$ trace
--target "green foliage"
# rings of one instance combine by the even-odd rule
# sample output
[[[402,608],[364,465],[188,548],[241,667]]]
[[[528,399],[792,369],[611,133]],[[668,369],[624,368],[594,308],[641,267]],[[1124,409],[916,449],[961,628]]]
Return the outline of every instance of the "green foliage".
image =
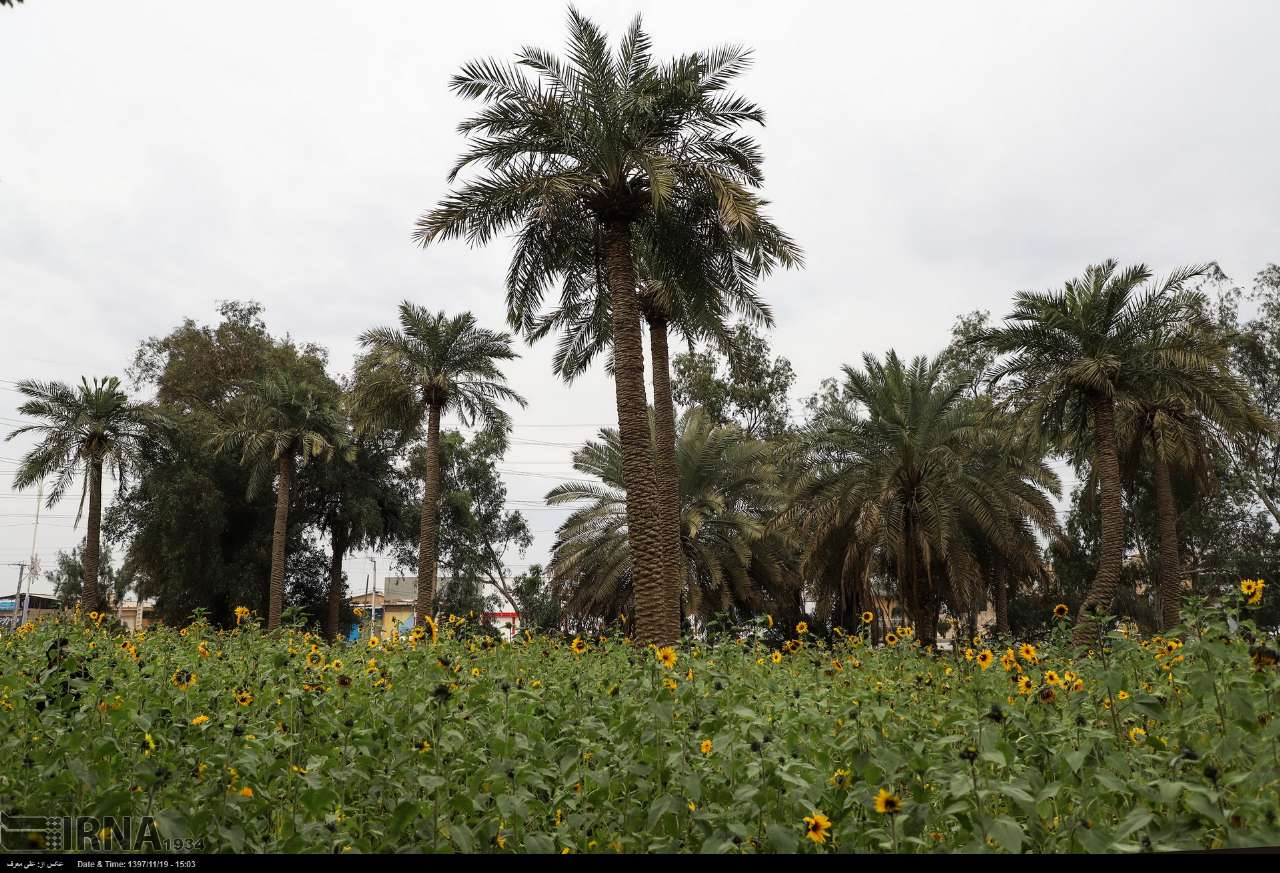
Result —
[[[23,766],[0,769],[0,805],[14,815],[156,815],[163,838],[199,840],[207,852],[365,852],[413,849],[470,852],[831,851],[1132,852],[1274,845],[1280,838],[1280,720],[1273,718],[1280,677],[1236,592],[1217,607],[1191,602],[1177,638],[1139,638],[1117,628],[1091,656],[1072,655],[1062,625],[1009,673],[996,663],[930,654],[906,637],[895,646],[871,647],[863,632],[827,643],[800,633],[783,653],[764,641],[763,624],[672,650],[672,667],[618,637],[581,639],[576,655],[566,641],[532,635],[507,643],[475,636],[465,620],[443,621],[439,636],[329,646],[294,629],[264,636],[251,618],[227,633],[199,623],[127,637],[75,617],[47,621],[0,640],[0,755]],[[877,813],[875,799],[883,791],[899,801],[896,815]],[[804,818],[829,820],[816,843]]]
[[[788,427],[789,411],[789,393],[796,378],[790,363],[785,357],[772,358],[768,341],[745,324],[737,324],[722,344],[723,354],[712,351],[691,351],[673,358],[672,394],[676,403],[685,407],[700,407],[718,425],[737,423],[749,436],[759,439],[774,439],[783,435]]]

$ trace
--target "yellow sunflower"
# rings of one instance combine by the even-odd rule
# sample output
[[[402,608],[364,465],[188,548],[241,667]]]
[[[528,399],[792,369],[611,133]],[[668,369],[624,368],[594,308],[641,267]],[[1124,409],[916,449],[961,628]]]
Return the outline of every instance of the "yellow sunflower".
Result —
[[[806,837],[817,844],[825,843],[832,824],[829,818],[819,811],[815,810],[811,815],[803,818],[806,828]]]
[[[798,635],[804,635],[808,633],[809,629],[807,622],[801,621],[796,624],[795,630]]]
[[[1055,618],[1061,619],[1066,617],[1069,613],[1069,609],[1066,604],[1060,603],[1053,608],[1053,614]]]
[[[713,750],[713,741],[710,739],[704,739],[700,744],[700,751],[705,756],[709,756]]]
[[[656,650],[656,657],[666,669],[673,669],[677,661],[678,656],[674,648],[670,646],[663,646]]]
[[[977,655],[976,660],[981,669],[985,671],[987,669],[991,666],[994,660],[994,655],[990,649],[985,649]]]
[[[874,619],[874,613],[870,611],[866,611],[862,613],[861,618],[863,624],[870,624]]]
[[[579,637],[575,637],[570,646],[571,651],[576,655],[583,655],[587,650],[587,644]]]
[[[901,811],[901,800],[899,796],[893,793],[888,788],[881,788],[875,797],[874,802],[874,808],[876,812],[882,814],[894,815]]]

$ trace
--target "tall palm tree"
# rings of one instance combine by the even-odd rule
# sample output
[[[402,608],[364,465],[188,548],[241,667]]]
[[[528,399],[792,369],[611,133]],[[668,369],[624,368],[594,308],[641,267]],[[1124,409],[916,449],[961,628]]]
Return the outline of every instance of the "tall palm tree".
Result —
[[[455,414],[464,425],[504,431],[510,428],[509,416],[497,404],[503,400],[525,406],[525,400],[508,386],[498,363],[519,357],[511,349],[511,336],[478,327],[471,312],[449,317],[444,312],[432,313],[405,300],[400,306],[399,328],[384,327],[366,331],[359,339],[366,352],[357,363],[353,391],[353,418],[362,432],[389,430],[400,434],[402,444],[414,438],[425,424],[427,458],[421,516],[416,614],[418,621],[432,615],[438,564],[439,505],[441,489],[440,424],[443,414]]]
[[[1185,474],[1202,489],[1210,486],[1207,480],[1213,457],[1227,457],[1227,446],[1246,436],[1269,431],[1270,424],[1256,408],[1246,386],[1229,370],[1230,340],[1219,330],[1180,324],[1157,325],[1152,338],[1155,343],[1180,347],[1191,366],[1184,366],[1177,380],[1166,380],[1159,374],[1117,403],[1118,432],[1123,470],[1134,479],[1139,466],[1149,463],[1155,499],[1159,558],[1158,616],[1162,629],[1179,624],[1183,581],[1173,483],[1174,471]]]
[[[1198,352],[1179,346],[1172,333],[1159,333],[1159,325],[1180,323],[1205,329],[1210,326],[1197,296],[1182,287],[1206,269],[1201,266],[1179,268],[1161,282],[1152,282],[1152,272],[1143,264],[1121,270],[1113,259],[1089,267],[1082,276],[1068,281],[1062,291],[1017,293],[1014,309],[1002,326],[982,332],[978,339],[999,354],[1009,354],[992,370],[991,381],[1013,379],[1015,402],[1049,441],[1063,444],[1089,442],[1094,449],[1093,465],[1099,480],[1101,511],[1100,561],[1094,583],[1081,606],[1073,638],[1081,646],[1096,639],[1094,615],[1109,612],[1120,581],[1124,547],[1124,522],[1116,426],[1116,403],[1134,395],[1139,386],[1159,380],[1176,387],[1187,386],[1187,374],[1209,365]]]
[[[799,249],[765,217],[756,189],[762,182],[760,150],[753,139],[737,131],[743,123],[764,121],[761,109],[726,89],[750,62],[749,52],[739,46],[686,55],[663,64],[653,62],[649,38],[636,18],[614,53],[598,27],[571,8],[567,63],[542,49],[522,49],[513,65],[490,59],[466,64],[451,84],[465,98],[484,100],[486,108],[459,128],[471,141],[449,176],[452,183],[465,168],[481,169],[419,220],[416,237],[423,245],[458,236],[478,245],[513,227],[517,242],[507,278],[509,320],[523,333],[535,332],[545,291],[559,277],[570,300],[584,294],[583,281],[607,288],[618,419],[627,492],[628,535],[636,560],[636,623],[640,640],[670,642],[679,632],[671,592],[664,583],[663,538],[657,515],[657,489],[647,416],[636,251],[644,251],[657,262],[659,276],[708,276],[714,283],[750,281],[774,265],[799,263]]]
[[[89,513],[83,556],[82,604],[89,610],[101,609],[102,599],[99,587],[101,547],[102,483],[104,468],[123,485],[141,458],[158,418],[148,405],[131,403],[115,377],[83,379],[76,389],[60,382],[20,381],[16,389],[28,398],[17,408],[20,415],[43,421],[18,427],[8,435],[7,440],[29,433],[38,435],[41,439],[23,458],[12,484],[21,491],[51,476],[55,481],[47,494],[46,507],[53,508],[77,476],[82,479],[78,524],[87,494]]]
[[[1029,521],[1038,525],[1053,517],[1046,493],[1056,491],[1057,479],[1040,458],[1019,457],[1001,449],[1001,436],[981,406],[965,397],[966,384],[942,380],[941,363],[918,357],[907,365],[891,350],[883,361],[866,354],[862,370],[844,367],[846,407],[829,410],[799,437],[796,446],[805,475],[780,523],[793,525],[798,539],[809,544],[807,565],[838,563],[839,573],[817,577],[820,584],[854,585],[841,598],[868,607],[871,576],[877,573],[896,579],[900,598],[923,643],[935,641],[938,610],[946,597],[968,605],[981,582],[983,549],[989,544],[1010,550]]]
[[[749,282],[726,282],[713,287],[707,278],[690,273],[682,278],[665,278],[654,274],[655,261],[637,251],[638,291],[642,315],[649,329],[653,399],[653,460],[657,493],[656,518],[662,540],[662,554],[667,590],[676,592],[666,605],[677,612],[674,621],[678,628],[683,616],[681,598],[687,569],[680,543],[681,495],[676,449],[676,428],[668,346],[669,336],[674,331],[690,344],[706,340],[723,348],[731,341],[730,321],[737,316],[755,325],[769,326],[774,322],[769,308],[755,293]],[[567,284],[558,306],[540,319],[528,338],[533,342],[557,330],[561,337],[552,363],[557,374],[570,383],[590,366],[595,357],[609,348],[612,340],[608,286],[585,277]],[[606,366],[613,373],[611,358]]]
[[[253,498],[274,480],[276,501],[272,543],[272,555],[268,594],[268,631],[278,628],[283,609],[286,548],[291,492],[298,464],[333,456],[336,447],[349,454],[350,448],[342,443],[344,429],[337,410],[335,386],[323,386],[285,370],[272,373],[231,400],[210,442],[216,453],[237,452],[241,465],[249,471],[248,496]]]
[[[769,444],[749,438],[737,425],[716,426],[701,409],[690,409],[681,417],[676,448],[682,498],[680,521],[684,575],[680,585],[690,613],[705,621],[722,612],[741,616],[774,611],[790,600],[796,571],[781,533],[767,529],[767,521],[777,510],[781,496]],[[574,468],[598,481],[576,480],[559,485],[547,495],[548,504],[588,501],[590,505],[574,512],[560,529],[550,568],[553,583],[570,590],[568,608],[580,616],[607,618],[629,609],[633,599],[634,566],[626,534],[626,495],[622,480],[621,447],[617,430],[603,429],[599,437],[574,454]]]

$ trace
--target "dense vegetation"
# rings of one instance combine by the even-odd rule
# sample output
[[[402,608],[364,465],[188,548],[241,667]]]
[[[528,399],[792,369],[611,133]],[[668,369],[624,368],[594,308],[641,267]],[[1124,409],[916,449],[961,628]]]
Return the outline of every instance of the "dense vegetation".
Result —
[[[1257,644],[1248,602],[1264,599],[1251,583],[1217,607],[1190,601],[1179,637],[1141,638],[1120,627],[1086,658],[1070,650],[1065,616],[1039,646],[978,638],[964,652],[939,658],[901,627],[886,646],[871,647],[866,630],[820,641],[806,627],[769,629],[767,619],[681,648],[645,649],[616,634],[562,641],[531,634],[500,643],[453,615],[406,638],[333,646],[295,629],[265,635],[250,616],[228,632],[199,621],[182,628],[122,636],[97,617],[69,616],[6,637],[0,649],[0,747],[11,766],[0,772],[5,808],[23,815],[75,808],[99,816],[156,815],[165,839],[196,840],[207,850],[710,851],[1161,850],[1274,844],[1280,840],[1277,805],[1280,723],[1273,714],[1280,683],[1276,650]]]

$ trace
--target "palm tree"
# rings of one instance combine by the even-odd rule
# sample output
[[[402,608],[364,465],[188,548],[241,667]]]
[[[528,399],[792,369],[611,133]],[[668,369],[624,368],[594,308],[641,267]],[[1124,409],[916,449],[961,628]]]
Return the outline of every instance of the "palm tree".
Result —
[[[209,443],[216,453],[238,452],[240,464],[249,470],[248,495],[252,499],[275,479],[276,500],[268,597],[268,631],[278,628],[283,610],[286,546],[291,490],[298,464],[314,458],[330,458],[337,447],[347,454],[351,450],[342,444],[343,428],[336,406],[336,392],[286,370],[273,373],[232,399]]]
[[[568,62],[540,49],[523,49],[514,66],[491,59],[467,64],[451,84],[465,98],[484,100],[487,107],[459,128],[472,140],[449,176],[452,183],[466,167],[482,170],[420,219],[415,237],[423,244],[461,236],[479,245],[514,227],[517,244],[507,277],[508,319],[525,335],[536,331],[544,294],[552,281],[561,277],[567,301],[590,295],[590,286],[607,288],[617,411],[627,495],[628,534],[638,567],[635,581],[637,634],[641,640],[669,642],[680,632],[668,585],[664,585],[663,534],[657,519],[657,489],[647,416],[636,252],[654,259],[658,276],[697,277],[714,285],[749,282],[777,264],[799,263],[799,249],[765,217],[756,189],[762,181],[758,144],[736,130],[744,123],[764,120],[759,108],[726,89],[750,62],[749,52],[739,46],[691,54],[660,65],[652,60],[649,40],[637,17],[613,54],[599,28],[571,8]]]
[[[781,494],[769,444],[749,438],[737,425],[716,426],[701,409],[690,409],[681,417],[676,447],[681,505],[682,594],[692,614],[705,621],[722,612],[740,616],[777,611],[792,598],[796,570],[781,533],[767,529],[767,520],[778,510]],[[623,483],[620,439],[616,429],[603,429],[599,441],[591,441],[574,455],[575,469],[594,478],[571,481],[556,487],[546,496],[549,504],[590,502],[570,516],[560,529],[549,570],[554,584],[570,590],[568,609],[577,615],[609,618],[630,609],[634,596],[634,567],[627,537],[626,491]]]
[[[1156,510],[1159,558],[1158,617],[1163,630],[1179,624],[1183,580],[1173,483],[1173,471],[1185,474],[1202,489],[1208,486],[1208,473],[1214,457],[1227,457],[1227,447],[1247,435],[1268,432],[1270,425],[1254,405],[1248,389],[1229,369],[1230,344],[1221,331],[1176,324],[1156,326],[1152,339],[1156,344],[1178,346],[1192,365],[1184,367],[1177,380],[1166,380],[1156,373],[1151,381],[1117,403],[1118,433],[1124,472],[1133,480],[1140,465],[1150,463]]]
[[[103,604],[99,585],[101,547],[102,481],[104,468],[122,485],[141,459],[157,417],[148,405],[131,403],[114,376],[89,382],[84,378],[76,389],[60,382],[20,381],[16,389],[28,398],[17,410],[21,416],[44,420],[40,423],[20,426],[8,435],[7,440],[29,433],[40,435],[40,442],[25,455],[13,480],[15,489],[22,490],[51,476],[56,478],[45,503],[49,509],[58,503],[77,475],[83,480],[77,522],[83,513],[86,493],[90,504],[83,558],[83,585],[82,602],[88,610],[99,610]]]
[[[398,538],[405,523],[407,489],[402,487],[401,476],[394,463],[394,441],[389,434],[348,435],[344,440],[351,448],[350,453],[336,453],[315,471],[306,483],[308,516],[318,518],[320,527],[329,534],[330,542],[329,586],[324,626],[326,635],[334,641],[338,636],[345,589],[342,562],[353,548],[386,546]]]
[[[1113,259],[1090,267],[1058,292],[1019,292],[1004,326],[981,332],[978,339],[999,354],[1010,354],[992,370],[991,381],[1014,379],[1014,397],[1024,416],[1036,423],[1047,440],[1062,445],[1089,441],[1094,451],[1093,465],[1099,480],[1101,511],[1100,561],[1094,583],[1080,609],[1073,640],[1083,646],[1096,637],[1093,616],[1110,611],[1120,581],[1124,547],[1124,522],[1116,427],[1116,404],[1154,380],[1190,389],[1186,375],[1211,365],[1195,350],[1182,348],[1171,333],[1158,332],[1159,325],[1179,323],[1209,329],[1198,296],[1183,290],[1184,284],[1204,271],[1204,266],[1179,268],[1162,282],[1149,284],[1153,273],[1143,264],[1121,270]]]
[[[797,539],[809,544],[806,565],[829,568],[815,577],[822,586],[841,585],[839,616],[848,621],[854,604],[869,609],[873,574],[895,577],[899,596],[923,643],[935,640],[938,611],[948,596],[956,608],[967,609],[983,584],[983,549],[1014,550],[1027,524],[1049,524],[1054,512],[1044,493],[1057,491],[1057,479],[1038,457],[1009,452],[982,404],[965,398],[966,383],[942,380],[942,363],[918,357],[907,365],[891,350],[883,361],[865,354],[863,370],[844,367],[846,405],[830,410],[801,433],[796,446],[806,477],[796,488],[792,506],[779,520],[794,527]]]
[[[695,275],[679,279],[663,278],[654,274],[655,262],[640,252],[637,257],[640,307],[649,330],[653,397],[653,460],[657,493],[656,517],[663,544],[662,554],[667,590],[676,592],[666,605],[677,612],[673,621],[678,628],[683,617],[681,597],[687,572],[680,543],[681,495],[676,449],[675,405],[672,394],[668,337],[674,330],[689,344],[707,340],[723,348],[731,341],[730,320],[736,315],[755,325],[770,326],[773,322],[772,313],[747,282],[726,282],[716,288]],[[595,357],[609,348],[612,338],[608,286],[592,282],[589,276],[567,284],[559,306],[541,318],[527,337],[533,342],[559,329],[561,337],[552,363],[557,374],[570,383],[588,369]],[[606,366],[613,373],[612,359]]]
[[[440,424],[442,415],[453,413],[468,427],[480,422],[485,428],[505,432],[510,426],[509,416],[498,406],[498,401],[511,401],[525,407],[525,400],[508,386],[497,362],[515,359],[510,335],[480,328],[470,312],[451,317],[442,312],[432,313],[405,300],[400,307],[400,329],[387,327],[368,330],[359,339],[366,352],[357,363],[353,395],[353,416],[361,432],[389,430],[399,434],[403,444],[419,434],[425,419],[427,460],[421,517],[416,615],[419,622],[432,614],[436,584],[441,483],[440,451]]]

